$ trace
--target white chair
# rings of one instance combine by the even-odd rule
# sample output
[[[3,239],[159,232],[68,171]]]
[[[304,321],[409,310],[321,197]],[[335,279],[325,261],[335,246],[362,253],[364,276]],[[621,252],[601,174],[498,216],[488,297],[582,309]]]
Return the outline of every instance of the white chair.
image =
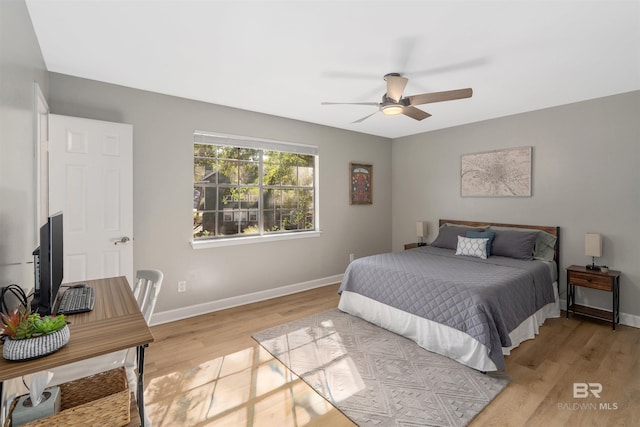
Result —
[[[158,270],[138,270],[136,274],[136,281],[133,290],[133,294],[137,301],[147,325],[150,325],[150,321],[154,311],[158,295],[160,291],[163,279],[163,273]],[[137,363],[137,353],[132,349],[128,349],[125,358],[124,366],[125,365],[130,387],[137,395],[137,377],[136,373]]]
[[[163,273],[158,270],[138,270],[136,274],[136,282],[134,286],[133,292],[144,317],[149,326],[163,279]]]
[[[128,349],[76,362],[48,370],[55,374],[49,386],[56,385],[120,367],[125,366],[130,389],[137,396],[137,354],[136,349]],[[133,292],[145,320],[149,326],[163,279],[163,273],[158,270],[137,270],[136,275],[136,281],[133,288]],[[144,426],[150,426],[151,422],[145,414]]]

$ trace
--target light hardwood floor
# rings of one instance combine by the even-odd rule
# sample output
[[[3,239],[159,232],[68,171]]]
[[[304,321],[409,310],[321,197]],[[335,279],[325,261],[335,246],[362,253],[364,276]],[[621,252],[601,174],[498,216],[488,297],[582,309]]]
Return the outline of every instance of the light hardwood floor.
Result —
[[[168,426],[354,426],[352,422],[329,404],[260,347],[251,337],[251,333],[338,306],[337,284],[300,293],[153,327],[154,342],[146,353],[146,386],[145,397],[148,411],[155,427]],[[506,358],[506,372],[513,378],[508,387],[473,420],[470,426],[611,426],[636,425],[640,419],[640,329],[620,325],[614,333],[609,324],[586,319],[561,317],[547,320],[536,339],[524,343]],[[573,398],[574,383],[599,383],[603,386],[599,397]]]

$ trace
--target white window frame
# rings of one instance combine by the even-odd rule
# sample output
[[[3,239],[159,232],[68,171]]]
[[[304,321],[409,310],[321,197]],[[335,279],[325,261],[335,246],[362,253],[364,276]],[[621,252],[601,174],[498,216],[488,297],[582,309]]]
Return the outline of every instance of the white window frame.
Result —
[[[200,249],[277,241],[293,239],[301,239],[317,237],[321,235],[319,216],[319,160],[318,147],[316,146],[258,138],[202,131],[195,130],[193,137],[193,144],[198,143],[202,144],[221,145],[246,148],[288,152],[315,156],[314,175],[314,230],[299,230],[274,234],[266,234],[246,236],[233,236],[210,239],[196,240],[191,235],[191,245],[193,249]]]

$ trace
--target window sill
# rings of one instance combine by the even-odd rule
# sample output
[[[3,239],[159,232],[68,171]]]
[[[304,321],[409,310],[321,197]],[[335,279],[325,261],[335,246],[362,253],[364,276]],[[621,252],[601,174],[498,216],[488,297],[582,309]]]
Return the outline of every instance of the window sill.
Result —
[[[257,236],[238,238],[217,239],[198,241],[192,241],[191,245],[194,250],[231,246],[262,243],[278,241],[311,238],[318,237],[321,235],[321,231],[308,231],[306,232],[289,233],[273,235]]]

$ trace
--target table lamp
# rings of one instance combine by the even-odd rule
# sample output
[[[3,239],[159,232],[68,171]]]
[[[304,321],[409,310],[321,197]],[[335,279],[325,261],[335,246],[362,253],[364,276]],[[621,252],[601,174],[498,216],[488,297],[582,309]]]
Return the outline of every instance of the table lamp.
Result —
[[[419,239],[418,246],[426,246],[424,239],[427,234],[427,223],[423,221],[419,221],[417,222],[416,223],[416,230],[417,236]]]
[[[602,236],[597,233],[585,233],[585,256],[592,256],[592,264],[586,265],[586,269],[596,271],[600,271],[600,267],[595,264],[595,257],[601,257],[602,253]]]

